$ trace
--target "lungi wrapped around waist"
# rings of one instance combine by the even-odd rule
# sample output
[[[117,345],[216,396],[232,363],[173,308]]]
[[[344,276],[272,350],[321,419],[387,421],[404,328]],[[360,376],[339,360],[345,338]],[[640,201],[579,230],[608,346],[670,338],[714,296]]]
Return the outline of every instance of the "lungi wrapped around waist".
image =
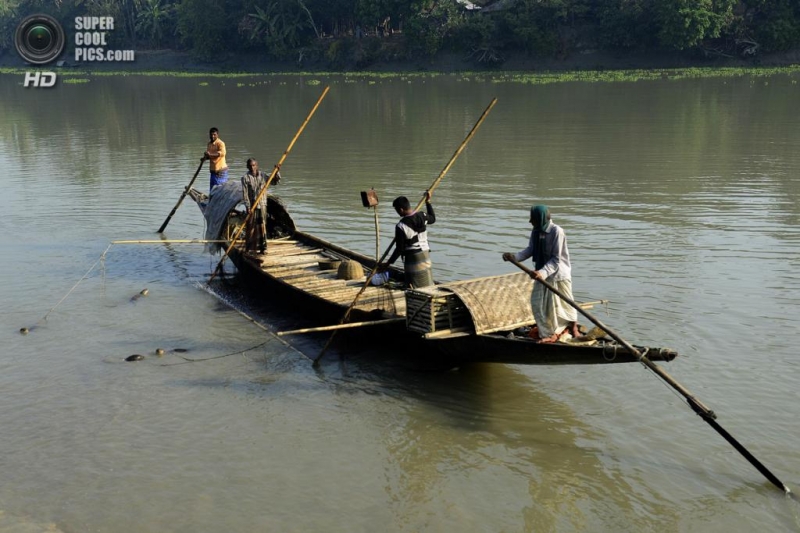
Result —
[[[405,254],[404,261],[404,266],[405,280],[407,284],[415,288],[429,286],[434,284],[432,272],[432,264],[430,259],[430,255],[428,251],[418,251],[416,252],[409,252]]]

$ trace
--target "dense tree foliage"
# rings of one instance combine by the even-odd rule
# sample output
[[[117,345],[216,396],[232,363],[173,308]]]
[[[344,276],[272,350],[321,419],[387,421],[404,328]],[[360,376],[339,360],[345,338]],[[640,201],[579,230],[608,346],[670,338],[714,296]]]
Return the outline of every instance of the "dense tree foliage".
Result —
[[[729,27],[732,19],[732,8],[737,0],[658,0],[655,4],[656,24],[658,28],[659,42],[665,47],[677,49],[682,49],[695,47],[710,39],[718,38],[724,28]]]
[[[500,64],[506,54],[523,53],[541,57],[564,57],[586,49],[655,51],[678,50],[734,56],[756,56],[762,53],[786,50],[800,45],[800,0],[472,0],[197,0],[1,0],[0,5],[0,51],[13,49],[13,35],[17,24],[26,14],[49,13],[61,21],[69,33],[76,15],[115,16],[115,28],[108,45],[134,47],[139,50],[168,48],[187,51],[204,60],[224,60],[227,54],[243,51],[259,52],[272,59],[325,62],[333,68],[349,66],[366,67],[376,61],[397,58],[427,58],[444,51],[460,53],[484,64]]]
[[[742,19],[744,30],[742,34],[763,46],[767,50],[786,50],[797,45],[800,35],[800,0],[743,0],[744,9]]]

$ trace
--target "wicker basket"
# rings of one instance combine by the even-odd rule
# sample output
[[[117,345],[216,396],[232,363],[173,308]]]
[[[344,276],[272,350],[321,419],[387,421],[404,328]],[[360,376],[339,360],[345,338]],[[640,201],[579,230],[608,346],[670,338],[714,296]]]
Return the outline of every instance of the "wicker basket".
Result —
[[[338,268],[337,275],[338,279],[350,280],[362,278],[365,274],[361,264],[355,261],[348,260],[343,262]]]

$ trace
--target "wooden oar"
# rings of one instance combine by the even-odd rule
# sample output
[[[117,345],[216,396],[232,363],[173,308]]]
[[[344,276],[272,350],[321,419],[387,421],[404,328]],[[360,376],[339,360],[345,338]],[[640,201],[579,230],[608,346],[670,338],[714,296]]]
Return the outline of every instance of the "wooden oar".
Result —
[[[174,215],[191,188],[194,182],[198,176],[206,159],[202,159],[194,175],[182,194],[178,201],[161,226],[156,233],[162,233]]]
[[[771,472],[742,445],[716,422],[716,414],[706,406],[660,367],[651,361],[644,355],[587,311],[583,309],[575,302],[566,296],[554,286],[544,280],[536,279],[536,281],[555,294],[579,312],[623,346],[643,364],[655,373],[686,399],[690,407],[706,422],[713,428],[738,451],[761,473],[774,485],[787,494],[791,494],[791,490]],[[520,263],[516,259],[510,258],[512,263],[532,277],[534,272]]]
[[[474,135],[493,107],[497,102],[497,97],[493,99],[484,111],[479,119],[470,131],[438,176],[433,182],[426,192],[432,193],[447,173],[463,150]],[[385,260],[395,243],[395,239],[393,238],[386,250],[379,260],[375,267],[367,277],[364,285],[356,295],[353,301],[346,311],[339,324],[342,324],[346,322],[360,297],[369,286],[372,279],[378,270],[377,266]],[[318,365],[320,360],[336,335],[337,331],[334,331],[313,362],[314,366]],[[414,210],[419,210],[424,203],[427,197],[427,194],[422,197]]]
[[[208,285],[221,270],[224,262],[232,249],[237,243],[237,239],[252,217],[261,199],[267,192],[269,186],[276,175],[279,171],[283,163],[288,156],[295,143],[327,94],[330,86],[326,86],[322,93],[297,132],[284,152],[278,163],[274,167],[267,181],[252,204],[251,208],[246,217],[244,222],[237,230],[232,238],[232,242],[217,265],[207,283]]]

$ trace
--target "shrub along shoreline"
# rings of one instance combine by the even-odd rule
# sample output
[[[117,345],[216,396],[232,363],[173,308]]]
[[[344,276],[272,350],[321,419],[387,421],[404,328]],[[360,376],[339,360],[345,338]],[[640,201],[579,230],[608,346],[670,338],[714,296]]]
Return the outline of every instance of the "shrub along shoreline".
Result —
[[[767,65],[800,63],[796,51],[800,45],[800,3],[795,0],[634,0],[411,0],[403,3],[393,0],[187,0],[60,0],[56,2],[9,0],[0,3],[0,62],[5,66],[13,66],[15,29],[27,15],[46,14],[55,18],[67,33],[67,47],[74,48],[77,20],[87,16],[113,18],[113,28],[107,32],[106,50],[135,50],[139,59],[129,69],[230,70],[325,70],[329,71],[400,70],[568,70]],[[74,54],[68,49],[64,56],[69,63]],[[115,67],[92,65],[95,69]]]
[[[488,68],[457,55],[443,53],[424,61],[402,60],[378,62],[366,68],[357,68],[351,63],[334,70],[324,61],[298,63],[294,61],[277,61],[260,54],[242,54],[213,62],[200,61],[188,53],[169,50],[137,51],[135,62],[110,62],[106,63],[74,62],[65,54],[59,58],[60,66],[55,63],[35,67],[28,65],[14,53],[0,54],[0,73],[20,74],[30,70],[53,70],[66,79],[94,75],[99,76],[140,74],[145,75],[181,77],[216,77],[231,78],[256,75],[302,74],[319,76],[334,75],[357,77],[430,76],[452,74],[483,78],[494,81],[519,81],[529,83],[551,83],[559,81],[632,81],[663,78],[672,79],[691,77],[728,77],[746,75],[762,76],[777,73],[800,73],[800,50],[764,56],[758,61],[735,59],[691,59],[679,54],[613,54],[596,52],[558,60],[535,58],[525,55],[510,58],[500,67]]]

